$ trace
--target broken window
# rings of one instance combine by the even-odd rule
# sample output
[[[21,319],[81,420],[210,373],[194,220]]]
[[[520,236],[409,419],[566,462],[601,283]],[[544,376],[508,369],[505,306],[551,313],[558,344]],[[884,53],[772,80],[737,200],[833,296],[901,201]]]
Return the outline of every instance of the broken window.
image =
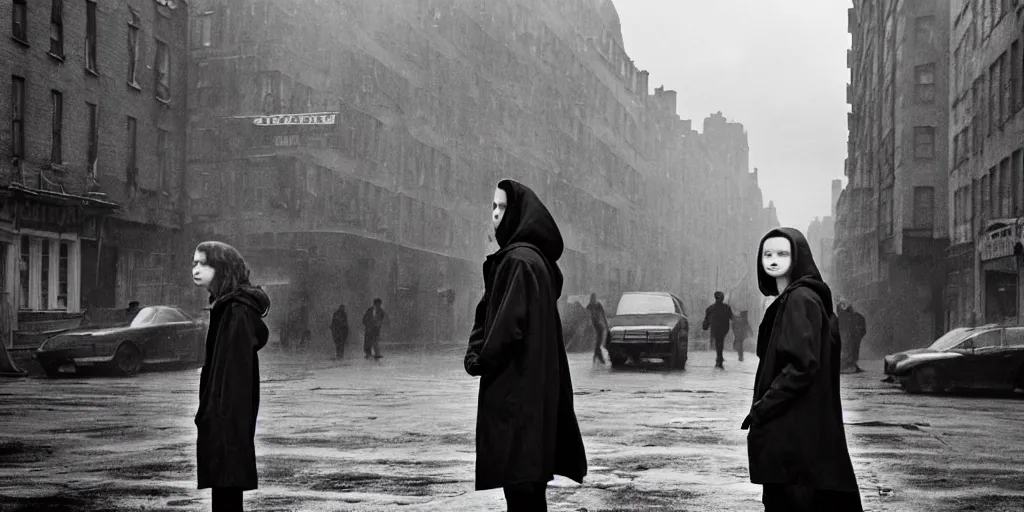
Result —
[[[28,36],[27,33],[27,0],[13,0],[12,23],[12,37],[17,40],[23,43],[27,43]]]
[[[60,165],[62,162],[62,132],[63,110],[63,101],[61,92],[54,90],[51,91],[52,109],[52,126],[51,149],[51,163]]]
[[[60,58],[64,58],[63,31],[63,0],[52,0],[51,9],[50,49],[49,53],[54,56]]]
[[[128,52],[129,56],[128,63],[128,75],[127,80],[130,85],[138,89],[137,75],[139,60],[139,45],[140,23],[138,12],[130,10],[131,17],[129,23],[127,44],[128,42]]]
[[[86,43],[85,53],[86,61],[85,68],[93,72],[97,71],[97,33],[96,4],[95,0],[86,0],[86,7],[87,14],[86,19]]]
[[[171,97],[170,86],[170,55],[166,43],[156,40],[156,59],[155,63],[156,79],[156,97],[161,100],[166,101],[170,101]]]
[[[12,76],[12,125],[11,156],[19,158],[24,158],[24,148],[25,144],[24,125],[25,97],[25,81],[23,77]]]
[[[935,97],[935,64],[931,63],[924,65],[915,67],[915,97],[917,102],[922,103],[928,103],[934,101]]]
[[[914,128],[914,143],[915,147],[914,152],[915,158],[934,158],[934,152],[935,127],[924,126],[919,126]]]

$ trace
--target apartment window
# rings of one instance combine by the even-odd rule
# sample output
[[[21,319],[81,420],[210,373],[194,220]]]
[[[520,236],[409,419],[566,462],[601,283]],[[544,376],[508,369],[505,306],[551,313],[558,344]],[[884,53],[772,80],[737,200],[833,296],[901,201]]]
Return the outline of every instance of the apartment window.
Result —
[[[52,115],[51,157],[51,163],[56,164],[60,164],[63,162],[62,157],[62,136],[63,106],[62,93],[55,90],[51,91]]]
[[[988,170],[988,189],[984,191],[988,194],[988,218],[993,219],[999,217],[999,189],[995,181],[999,179],[999,166],[992,166],[992,168]]]
[[[988,134],[991,135],[1000,118],[1000,114],[999,97],[1000,99],[999,86],[1000,81],[998,61],[992,64],[989,69],[988,106]]]
[[[12,76],[12,129],[11,156],[23,159],[24,157],[25,136],[24,132],[25,92],[25,83],[24,78],[16,76]]]
[[[1005,51],[997,61],[1000,69],[1000,118],[999,116],[1000,126],[1007,119],[1013,110],[1011,104],[1010,86],[1011,82],[1011,68],[1008,55]]]
[[[999,184],[1001,199],[1001,216],[1005,218],[1009,217],[1013,214],[1014,206],[1014,200],[1013,189],[1014,183],[1011,182],[1010,157],[1001,160],[999,167]]]
[[[1018,217],[1024,215],[1024,160],[1024,152],[1017,150],[1012,154],[1011,163],[1011,169],[1013,187],[1014,201],[1014,216]]]
[[[96,177],[98,154],[98,108],[96,104],[91,103],[87,103],[88,119],[88,143],[87,166],[87,172],[91,177]]]
[[[915,43],[922,45],[932,45],[937,43],[935,30],[936,24],[936,20],[934,16],[917,17],[914,24],[915,34]]]
[[[13,0],[12,23],[12,37],[23,43],[27,43],[28,36],[27,31],[27,0]]]
[[[926,103],[934,101],[935,97],[935,63],[915,67],[915,93],[916,101],[920,103]]]
[[[63,0],[52,0],[51,9],[50,46],[50,54],[59,58],[64,58],[63,15]]]
[[[1021,86],[1022,70],[1021,65],[1020,40],[1013,42],[1011,46],[1010,55],[1011,80],[1009,85],[1010,103],[1010,114],[1017,112],[1022,106]]]
[[[203,47],[212,47],[212,35],[214,15],[214,11],[208,11],[200,14],[198,21],[198,32],[195,39],[197,45]]]
[[[931,229],[934,224],[934,187],[914,187],[913,192],[913,226],[917,229]]]
[[[934,131],[934,127],[922,126],[914,127],[914,152],[915,158],[934,158],[934,143],[935,136]]]
[[[137,75],[139,60],[139,39],[140,29],[138,16],[133,10],[132,15],[132,19],[129,23],[128,32],[128,41],[127,39],[129,57],[128,64],[128,76],[127,81],[133,87],[138,88]]]
[[[95,0],[86,0],[86,38],[85,45],[86,69],[95,72],[97,71],[97,27],[96,10],[97,8]]]
[[[158,130],[156,154],[157,158],[159,175],[159,182],[160,190],[165,191],[168,189],[170,170],[170,152],[169,148],[170,140],[170,133],[164,130]]]
[[[135,118],[129,116],[127,119],[127,136],[129,148],[128,153],[128,160],[126,168],[126,183],[131,188],[137,187],[137,122]]]
[[[156,77],[156,95],[158,99],[165,101],[170,101],[170,56],[167,46],[163,41],[156,40],[156,59],[155,63]]]

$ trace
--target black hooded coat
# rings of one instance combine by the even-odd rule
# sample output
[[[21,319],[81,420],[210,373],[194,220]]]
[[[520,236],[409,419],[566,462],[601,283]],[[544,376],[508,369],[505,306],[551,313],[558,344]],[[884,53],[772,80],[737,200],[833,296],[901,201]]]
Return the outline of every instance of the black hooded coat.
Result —
[[[201,373],[199,391],[199,407],[194,421],[198,428],[197,451],[198,488],[231,487],[252,490],[258,487],[254,443],[257,415],[260,401],[258,351],[266,345],[269,331],[262,319],[269,312],[270,300],[266,293],[258,287],[245,287],[213,301],[207,335],[205,360]]]
[[[554,219],[532,190],[514,181],[504,179],[498,186],[507,193],[508,203],[496,236],[500,249],[488,257],[483,266],[485,293],[477,308],[464,364],[469,375],[481,376],[476,429],[476,490],[485,490],[519,483],[551,481],[555,473],[581,483],[587,472],[585,450],[574,410],[571,378],[556,301],[561,293],[563,277],[556,264],[564,249],[563,241]]]
[[[823,281],[813,259],[809,244],[799,231],[790,227],[770,230],[762,239],[758,250],[757,273],[760,291],[766,296],[779,295],[766,312],[760,325],[757,340],[758,366],[755,377],[753,403],[750,414],[752,424],[748,433],[748,452],[751,482],[759,484],[783,484],[808,486],[816,489],[857,493],[858,488],[846,442],[840,395],[840,361],[841,343],[830,289]],[[785,290],[777,291],[776,280],[765,272],[760,260],[765,240],[774,237],[788,238],[792,244],[791,281]]]

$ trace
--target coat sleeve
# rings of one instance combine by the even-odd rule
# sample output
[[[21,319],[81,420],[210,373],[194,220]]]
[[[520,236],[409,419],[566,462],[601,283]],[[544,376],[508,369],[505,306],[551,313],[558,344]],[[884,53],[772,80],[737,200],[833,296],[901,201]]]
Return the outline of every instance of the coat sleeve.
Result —
[[[512,259],[503,270],[499,271],[491,293],[500,293],[500,298],[492,295],[488,302],[498,300],[491,327],[487,330],[477,353],[471,358],[467,353],[466,370],[471,375],[485,375],[503,366],[508,354],[518,348],[523,342],[526,329],[528,305],[533,298],[530,283],[534,278],[528,262]]]
[[[214,356],[215,363],[212,368],[211,385],[213,389],[208,407],[208,414],[235,423],[243,424],[247,430],[253,414],[252,406],[254,375],[255,333],[253,319],[249,317],[254,314],[245,306],[240,304],[231,306],[220,323],[217,335]]]
[[[809,387],[820,366],[819,356],[820,352],[822,322],[820,313],[812,300],[795,294],[786,303],[778,340],[779,362],[785,366],[762,397],[752,406],[751,415],[756,423],[766,423],[781,413],[789,404]]]
[[[474,322],[469,338],[469,342],[466,354],[464,360],[464,368],[471,376],[479,376],[479,373],[475,373],[478,369],[477,361],[484,339],[484,327],[486,318],[487,298],[487,294],[481,299],[475,309]]]

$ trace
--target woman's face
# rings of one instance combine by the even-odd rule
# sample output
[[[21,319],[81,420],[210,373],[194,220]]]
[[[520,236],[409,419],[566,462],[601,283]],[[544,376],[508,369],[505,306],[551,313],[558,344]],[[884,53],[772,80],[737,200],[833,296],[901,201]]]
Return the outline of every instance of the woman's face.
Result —
[[[772,237],[764,241],[761,257],[762,264],[767,274],[774,279],[788,275],[792,264],[791,245],[789,239],[782,237]]]
[[[212,283],[216,272],[214,268],[207,263],[206,253],[197,250],[194,255],[192,270],[192,276],[195,285],[208,288]]]

